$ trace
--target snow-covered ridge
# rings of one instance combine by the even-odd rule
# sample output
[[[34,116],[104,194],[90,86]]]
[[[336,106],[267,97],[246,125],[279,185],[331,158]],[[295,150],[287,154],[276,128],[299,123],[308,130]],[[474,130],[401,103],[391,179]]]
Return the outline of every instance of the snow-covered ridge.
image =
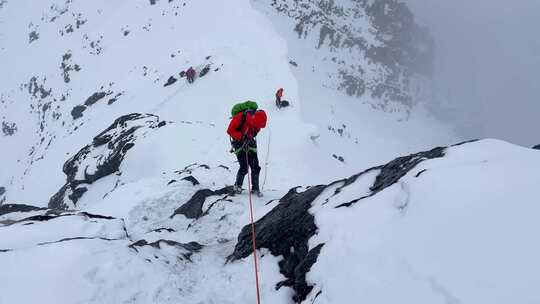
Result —
[[[426,303],[465,302],[534,303],[539,295],[535,288],[538,281],[531,269],[537,268],[540,249],[530,242],[538,229],[536,195],[540,176],[536,169],[540,164],[540,152],[493,140],[482,140],[449,147],[440,147],[406,156],[326,185],[293,188],[275,201],[275,193],[265,200],[256,200],[257,236],[261,265],[263,299],[276,303],[327,303],[363,301],[385,303],[399,300]],[[250,303],[254,300],[249,227],[241,228],[247,221],[246,196],[232,197],[220,190],[219,179],[228,174],[228,168],[194,165],[150,182],[154,193],[137,200],[142,184],[126,185],[113,191],[108,203],[113,203],[120,196],[132,202],[133,206],[124,212],[125,206],[108,206],[117,215],[124,214],[122,221],[108,216],[10,206],[0,209],[0,232],[11,236],[0,241],[0,263],[11,261],[19,266],[2,272],[0,279],[14,286],[27,286],[27,278],[16,276],[32,265],[22,262],[30,256],[37,261],[47,257],[43,250],[80,252],[70,257],[80,266],[70,270],[76,283],[87,287],[87,291],[66,297],[54,292],[39,296],[44,303],[85,301],[89,303],[123,301],[129,299],[136,303],[186,301],[190,303],[206,303],[217,297],[226,303]],[[155,280],[153,284],[129,287],[134,273],[149,273],[141,281]],[[74,221],[72,230],[64,233],[57,224],[65,220]],[[21,298],[14,288],[1,295],[7,301]],[[35,244],[24,244],[29,238],[16,238],[17,235],[32,235]],[[183,212],[195,206],[200,211],[194,216]],[[103,274],[115,268],[115,276],[105,280]],[[99,253],[91,259],[80,250]],[[106,267],[97,265],[102,259],[109,259]],[[46,275],[64,273],[61,267]],[[54,281],[47,285],[53,291],[58,283]],[[107,209],[96,205],[86,209]],[[508,259],[518,253],[520,259]],[[29,292],[23,299],[33,299]]]

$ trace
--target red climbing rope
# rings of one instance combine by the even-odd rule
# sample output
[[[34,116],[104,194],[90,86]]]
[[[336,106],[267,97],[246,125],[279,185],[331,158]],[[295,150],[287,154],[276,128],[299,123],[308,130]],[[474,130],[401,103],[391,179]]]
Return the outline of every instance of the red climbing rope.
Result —
[[[256,250],[256,235],[253,211],[252,195],[251,188],[251,169],[249,166],[249,150],[245,151],[246,155],[246,159],[248,170],[248,190],[250,210],[251,229],[252,235],[252,242],[254,262],[256,285],[257,304],[261,304],[260,298],[259,277],[257,257]]]

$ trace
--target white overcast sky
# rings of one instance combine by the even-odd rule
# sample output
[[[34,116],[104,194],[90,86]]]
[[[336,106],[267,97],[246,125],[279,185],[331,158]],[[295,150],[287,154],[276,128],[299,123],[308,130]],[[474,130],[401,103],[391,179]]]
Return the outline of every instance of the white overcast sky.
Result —
[[[498,138],[526,146],[540,144],[540,0],[406,0],[417,17],[418,22],[428,27],[436,42],[436,54],[434,76],[437,92],[446,100],[447,106],[435,107],[439,116],[453,122],[464,137],[487,137]]]

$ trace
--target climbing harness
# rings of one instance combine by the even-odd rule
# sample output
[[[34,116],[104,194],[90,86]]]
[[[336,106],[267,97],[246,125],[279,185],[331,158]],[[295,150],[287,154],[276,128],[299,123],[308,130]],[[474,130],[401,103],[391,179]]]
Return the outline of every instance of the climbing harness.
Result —
[[[260,304],[260,298],[259,277],[258,266],[257,255],[256,248],[257,250],[256,241],[256,235],[254,219],[253,210],[251,182],[251,169],[249,166],[249,149],[245,148],[247,166],[248,168],[248,190],[250,210],[250,214],[252,241],[255,273],[256,285],[257,304]]]

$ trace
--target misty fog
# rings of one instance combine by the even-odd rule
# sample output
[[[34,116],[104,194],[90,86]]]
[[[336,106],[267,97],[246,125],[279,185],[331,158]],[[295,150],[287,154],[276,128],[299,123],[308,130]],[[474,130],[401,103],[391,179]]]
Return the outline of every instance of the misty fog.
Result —
[[[439,117],[455,126],[460,135],[467,138],[480,138],[489,137],[502,139],[518,144],[529,146],[540,144],[540,81],[538,75],[540,68],[540,1],[536,0],[454,0],[450,1],[416,0],[406,0],[416,16],[418,23],[428,27],[436,43],[436,54],[433,77],[437,95],[429,105]]]

